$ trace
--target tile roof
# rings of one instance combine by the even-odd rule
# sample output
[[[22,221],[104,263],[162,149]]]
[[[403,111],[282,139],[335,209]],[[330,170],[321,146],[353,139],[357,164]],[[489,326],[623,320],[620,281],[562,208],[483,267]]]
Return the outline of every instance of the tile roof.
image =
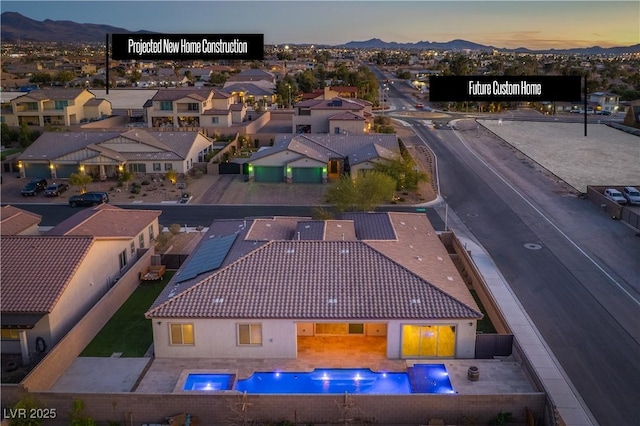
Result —
[[[342,319],[384,319],[481,318],[481,313],[436,233],[424,215],[404,213],[351,214],[352,220],[326,221],[321,242],[322,223],[304,218],[283,218],[225,221],[214,221],[209,231],[217,235],[228,235],[234,231],[240,234],[220,269],[185,283],[170,282],[147,313],[147,317]],[[366,241],[355,241],[359,229],[360,237],[375,237]],[[268,237],[275,238],[267,242],[251,240]],[[342,240],[343,230],[346,238]]]
[[[349,111],[345,112],[339,113],[332,116],[327,119],[330,120],[351,121],[362,121],[366,120],[362,117],[356,114]]]
[[[157,132],[150,132],[140,129],[133,129],[125,132],[87,132],[69,133],[45,132],[17,158],[23,161],[54,160],[63,156],[86,149],[95,151],[95,155],[102,154],[110,158],[134,160],[181,160],[187,157],[194,144],[201,144],[208,145],[213,142],[198,132],[175,131]],[[120,137],[132,140],[156,149],[156,151],[138,152],[131,153],[115,151],[119,144],[110,144],[109,141],[114,140]]]
[[[124,209],[111,205],[103,204],[92,208],[86,209],[72,216],[59,224],[47,232],[47,235],[89,235],[99,238],[133,238],[147,230],[149,225],[153,223],[162,213],[160,210],[142,210]]]
[[[184,98],[189,98],[200,101],[204,101],[208,99],[211,95],[212,91],[211,89],[184,89],[159,89],[155,95],[153,96],[152,101],[175,101]]]
[[[42,216],[7,204],[0,209],[0,235],[17,235],[32,227],[37,225],[41,222]]]
[[[64,89],[60,88],[56,89],[55,88],[51,89],[40,89],[32,90],[23,96],[26,97],[38,100],[73,100],[82,93],[86,89]]]
[[[354,152],[349,155],[349,164],[354,165],[373,160],[381,158],[386,159],[390,159],[394,158],[398,154],[377,144],[373,143],[363,147],[359,150]]]
[[[248,95],[251,95],[255,97],[270,96],[274,94],[273,92],[254,84],[246,82],[238,82],[238,83],[227,85],[225,85],[224,90],[229,93],[234,92],[248,92]]]
[[[482,314],[464,305],[417,276],[361,242],[293,241],[272,241],[243,258],[147,312],[147,317],[216,318],[280,318],[303,319],[417,319],[478,318]]]
[[[369,156],[364,156],[365,151],[386,158],[400,152],[396,134],[368,134],[364,135],[350,134],[302,134],[294,135],[288,134],[286,135],[276,135],[273,146],[253,154],[247,162],[251,162],[285,150],[291,151],[324,163],[333,158],[346,158],[355,153],[362,151],[354,160],[361,158],[376,158]]]
[[[59,299],[94,243],[94,238],[90,236],[4,236],[0,241],[0,252],[2,268],[2,312],[25,313],[46,313],[51,311]]]

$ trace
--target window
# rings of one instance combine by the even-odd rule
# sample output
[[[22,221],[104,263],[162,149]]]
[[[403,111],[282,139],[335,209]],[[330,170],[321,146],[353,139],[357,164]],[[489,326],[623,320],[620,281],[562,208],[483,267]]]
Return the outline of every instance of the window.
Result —
[[[194,329],[193,324],[170,324],[170,345],[194,345]]]
[[[161,164],[159,163],[153,163],[153,169],[154,173],[156,171],[161,171]]]
[[[160,110],[165,111],[172,111],[173,109],[173,102],[171,101],[161,101],[160,104]]]
[[[19,340],[19,331],[16,329],[7,329],[3,328],[2,330],[1,328],[1,339],[6,340]]]
[[[56,111],[57,110],[62,110],[69,105],[67,100],[57,100],[55,101],[54,102]]]
[[[135,173],[146,173],[146,164],[142,163],[131,163],[130,162],[129,167],[130,172]]]
[[[52,122],[51,116],[43,116],[43,122],[46,126],[46,124],[51,124]]]
[[[238,345],[262,345],[262,338],[261,334],[262,328],[261,324],[238,324]]]
[[[456,333],[455,326],[447,325],[402,325],[402,357],[455,357],[455,347]]]
[[[219,124],[219,117],[212,117],[212,124]]]
[[[141,233],[139,236],[139,246],[141,249],[144,248],[144,235]]]
[[[173,170],[172,169],[172,163],[164,163],[164,167],[165,171]]]
[[[340,134],[341,132],[339,127],[335,127],[334,130],[334,134]]]
[[[123,250],[119,255],[119,262],[120,270],[121,270],[125,267],[127,262],[126,257],[126,250]]]
[[[38,111],[38,103],[36,102],[28,102],[24,104],[27,111]]]
[[[188,103],[187,106],[187,110],[190,111],[195,111],[195,112],[199,111],[199,104],[197,103]]]
[[[135,246],[135,242],[132,241],[130,245],[130,247],[131,257],[134,258],[135,256],[136,251]]]
[[[150,225],[148,229],[149,236],[149,240],[152,241],[154,240],[154,229],[153,225]]]

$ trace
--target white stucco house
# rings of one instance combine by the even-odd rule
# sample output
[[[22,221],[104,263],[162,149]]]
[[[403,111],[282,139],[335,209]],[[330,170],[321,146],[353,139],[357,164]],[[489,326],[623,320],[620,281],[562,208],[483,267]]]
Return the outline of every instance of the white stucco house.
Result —
[[[192,168],[194,163],[203,161],[205,155],[213,149],[213,141],[202,133],[193,131],[181,131],[151,132],[141,129],[135,129],[125,132],[75,132],[71,133],[45,132],[17,158],[22,177],[42,177],[56,179],[67,178],[73,173],[85,173],[101,179],[113,177],[126,168],[133,173],[150,174],[154,173],[161,174],[173,169],[178,173],[186,173]]]
[[[155,356],[162,358],[297,358],[299,337],[350,336],[356,345],[361,336],[378,336],[386,340],[386,355],[389,359],[420,358],[474,358],[476,325],[482,314],[436,233],[425,215],[406,213],[351,213],[338,220],[317,221],[306,218],[277,217],[267,219],[215,221],[194,252],[145,314],[152,322]]]

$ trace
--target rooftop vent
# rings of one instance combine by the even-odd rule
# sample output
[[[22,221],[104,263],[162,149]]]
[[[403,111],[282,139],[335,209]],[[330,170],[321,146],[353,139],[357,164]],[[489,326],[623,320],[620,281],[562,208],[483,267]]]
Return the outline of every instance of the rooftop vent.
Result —
[[[328,298],[327,301],[328,304],[337,304],[337,298]]]

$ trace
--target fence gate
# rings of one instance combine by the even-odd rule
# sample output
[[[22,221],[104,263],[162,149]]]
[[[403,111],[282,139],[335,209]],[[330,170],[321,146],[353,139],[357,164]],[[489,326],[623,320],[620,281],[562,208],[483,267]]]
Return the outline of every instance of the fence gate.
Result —
[[[507,334],[476,334],[475,357],[477,359],[490,359],[496,356],[508,356],[512,354],[513,340],[513,335]]]

